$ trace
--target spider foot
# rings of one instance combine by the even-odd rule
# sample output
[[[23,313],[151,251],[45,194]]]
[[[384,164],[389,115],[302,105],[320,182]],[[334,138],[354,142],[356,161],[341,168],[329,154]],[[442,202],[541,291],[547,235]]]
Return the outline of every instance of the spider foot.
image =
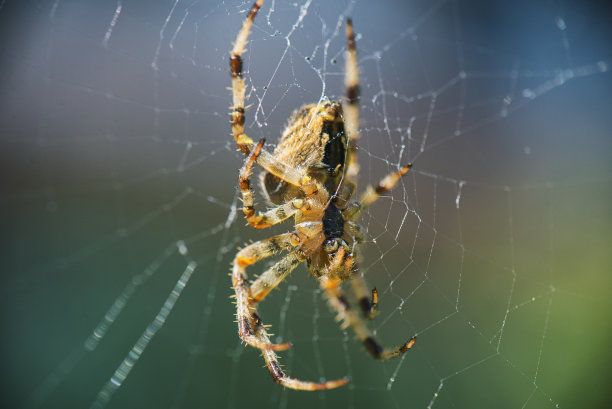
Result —
[[[275,358],[268,356],[268,354],[264,354],[267,366],[274,381],[283,386],[291,389],[309,391],[333,389],[346,385],[350,380],[346,377],[334,380],[319,382],[302,381],[294,378],[288,377],[281,368]]]
[[[364,339],[363,342],[365,346],[375,359],[385,360],[401,355],[410,349],[414,345],[416,341],[416,337],[413,337],[400,347],[394,350],[390,350],[382,348],[374,338],[370,336]]]
[[[321,383],[302,381],[292,378],[287,377],[278,380],[274,379],[275,381],[285,387],[297,390],[313,391],[318,390],[323,390],[334,389],[345,385],[349,383],[349,378],[346,377],[334,380],[321,382]]]

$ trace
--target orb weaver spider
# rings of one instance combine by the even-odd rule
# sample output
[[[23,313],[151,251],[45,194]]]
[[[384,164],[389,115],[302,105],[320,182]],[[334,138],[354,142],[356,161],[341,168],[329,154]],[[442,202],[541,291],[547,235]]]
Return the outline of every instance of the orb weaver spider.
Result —
[[[412,338],[396,349],[385,349],[375,339],[372,333],[352,307],[340,284],[349,279],[365,318],[372,318],[376,312],[378,294],[375,288],[369,293],[366,283],[358,273],[356,258],[357,245],[362,241],[359,225],[355,223],[362,210],[395,186],[398,181],[410,168],[409,164],[383,178],[376,187],[369,186],[358,203],[349,201],[356,188],[359,167],[357,157],[359,106],[359,76],[354,33],[351,20],[346,21],[347,46],[345,76],[346,97],[342,104],[324,99],[315,104],[306,105],[294,112],[273,154],[263,150],[264,140],[256,144],[244,134],[246,88],[242,68],[242,55],[245,51],[253,21],[264,0],[257,0],[242,25],[230,54],[233,102],[231,109],[232,133],[238,148],[247,156],[238,176],[243,202],[243,212],[249,224],[258,229],[267,228],[293,216],[296,230],[255,242],[239,250],[234,260],[231,273],[237,312],[238,334],[245,343],[261,350],[267,367],[274,381],[286,387],[298,390],[318,390],[335,388],[348,384],[348,378],[319,382],[304,381],[287,376],[281,368],[276,352],[289,349],[290,343],[275,344],[270,341],[267,327],[257,313],[257,305],[301,263],[306,262],[311,275],[318,279],[332,307],[345,327],[350,326],[374,358],[385,359],[401,355],[414,345],[416,338]],[[256,161],[264,170],[261,179],[262,190],[274,207],[262,213],[256,213],[250,179]],[[288,253],[249,284],[245,268],[283,251]]]

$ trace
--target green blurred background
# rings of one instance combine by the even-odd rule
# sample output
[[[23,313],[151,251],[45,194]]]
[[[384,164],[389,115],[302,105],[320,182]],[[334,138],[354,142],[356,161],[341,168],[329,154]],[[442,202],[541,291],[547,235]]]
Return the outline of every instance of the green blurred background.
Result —
[[[246,227],[239,209],[237,174],[242,158],[232,145],[227,114],[230,99],[227,52],[251,2],[124,1],[116,2],[0,2],[1,74],[0,81],[2,248],[2,408],[90,408],[110,377],[161,309],[190,262],[196,267],[170,315],[106,406],[110,408],[227,407],[542,408],[609,407],[611,313],[612,96],[610,10],[603,2],[455,1],[266,3],[256,21],[245,62],[249,88],[248,135],[267,138],[270,150],[292,110],[322,97],[341,98],[345,16],[354,17],[362,78],[361,189],[407,161],[415,161],[414,169],[395,190],[365,213],[361,221],[367,232],[362,272],[381,294],[380,315],[370,324],[384,344],[397,344],[417,333],[419,342],[406,356],[386,362],[374,362],[349,331],[340,330],[313,280],[300,268],[261,305],[261,314],[279,340],[294,342],[281,359],[290,375],[311,380],[351,376],[349,387],[314,394],[284,390],[272,382],[257,351],[239,345],[230,298],[229,264],[238,246],[273,234]],[[122,293],[127,301],[101,341],[94,345],[90,335]],[[272,231],[288,231],[290,222]]]

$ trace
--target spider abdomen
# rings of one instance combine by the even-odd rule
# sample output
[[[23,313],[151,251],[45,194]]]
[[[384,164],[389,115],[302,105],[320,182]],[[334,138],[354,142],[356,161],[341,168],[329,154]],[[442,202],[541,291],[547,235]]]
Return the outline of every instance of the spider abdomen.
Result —
[[[350,154],[347,150],[347,137],[343,120],[341,103],[325,99],[316,104],[305,105],[294,112],[288,124],[284,130],[280,141],[274,152],[274,157],[285,163],[303,171],[323,185],[328,192],[336,192],[341,182],[344,172],[345,163]],[[297,197],[302,197],[303,193],[300,188],[266,171],[261,175],[261,183],[266,197],[271,204],[279,205]]]

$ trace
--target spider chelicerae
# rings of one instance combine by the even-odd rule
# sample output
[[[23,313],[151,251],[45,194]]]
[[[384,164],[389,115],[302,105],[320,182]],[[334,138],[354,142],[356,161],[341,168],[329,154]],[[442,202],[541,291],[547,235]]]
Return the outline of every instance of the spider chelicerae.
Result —
[[[376,187],[369,186],[358,202],[350,200],[356,188],[359,166],[357,160],[357,142],[359,138],[359,77],[354,34],[351,19],[346,22],[347,46],[345,76],[346,98],[340,103],[323,99],[316,104],[306,105],[294,112],[273,154],[263,150],[264,140],[256,144],[244,134],[246,85],[243,77],[242,58],[254,19],[263,2],[257,0],[239,31],[230,56],[233,102],[231,109],[232,132],[238,147],[247,157],[239,175],[245,217],[250,225],[258,229],[266,228],[293,217],[296,224],[293,232],[278,235],[249,244],[238,252],[233,262],[232,279],[236,302],[238,330],[239,336],[245,343],[261,350],[267,366],[274,380],[285,387],[300,390],[332,389],[349,383],[347,378],[321,382],[310,382],[288,377],[281,368],[276,352],[289,349],[290,343],[275,344],[270,341],[267,327],[257,313],[257,305],[302,262],[306,262],[311,275],[318,279],[330,305],[337,313],[344,326],[351,327],[369,352],[377,359],[386,359],[401,355],[414,345],[415,336],[397,349],[385,349],[377,342],[361,317],[351,306],[341,287],[344,281],[349,280],[365,318],[372,318],[375,314],[379,296],[375,288],[370,293],[364,280],[358,273],[356,258],[357,246],[362,240],[359,225],[355,223],[362,210],[392,188],[412,165],[407,165],[383,178]],[[264,213],[255,213],[250,178],[256,161],[264,170],[261,179],[262,190],[274,207]],[[246,267],[283,251],[288,253],[249,284]]]

